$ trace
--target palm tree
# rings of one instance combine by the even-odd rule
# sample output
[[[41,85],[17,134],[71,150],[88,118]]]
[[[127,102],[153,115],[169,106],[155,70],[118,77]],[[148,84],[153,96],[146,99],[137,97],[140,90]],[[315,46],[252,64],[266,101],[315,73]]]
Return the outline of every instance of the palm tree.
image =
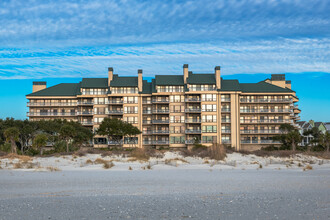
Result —
[[[9,127],[11,128],[7,128],[4,132],[4,135],[6,139],[7,142],[10,142],[11,146],[11,153],[13,153],[17,154],[17,150],[16,141],[18,141],[20,133],[18,128],[16,127]]]
[[[65,140],[66,144],[66,151],[69,152],[69,141],[74,138],[75,134],[76,136],[76,131],[74,127],[71,125],[66,124],[62,126],[59,132],[60,133],[60,137],[64,140]]]
[[[300,143],[302,139],[302,137],[297,129],[293,126],[289,124],[282,124],[280,127],[281,134],[277,136],[274,137],[274,140],[278,140],[282,142],[282,144],[287,146],[291,146],[292,151],[295,151],[298,143]]]
[[[37,148],[35,149],[40,149],[40,155],[44,154],[43,153],[43,151],[44,147],[48,144],[47,143],[48,138],[46,134],[38,134],[33,140],[33,147]]]

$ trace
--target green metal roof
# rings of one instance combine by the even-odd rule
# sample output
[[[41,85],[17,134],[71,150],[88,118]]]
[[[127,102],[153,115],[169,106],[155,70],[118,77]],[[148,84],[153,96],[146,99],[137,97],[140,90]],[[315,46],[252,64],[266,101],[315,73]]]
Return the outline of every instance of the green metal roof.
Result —
[[[260,82],[256,83],[240,83],[240,88],[242,92],[247,93],[256,92],[256,93],[260,92],[260,93],[264,92],[275,93],[288,93],[295,92],[292,90],[287,88],[283,88],[263,81]]]
[[[83,78],[81,83],[81,87],[84,88],[107,88],[108,86],[108,78]]]
[[[147,80],[143,80],[143,89],[141,93],[142,94],[151,94],[152,92],[152,84],[151,82],[147,82]]]
[[[189,84],[204,84],[202,85],[212,84],[212,85],[216,84],[215,74],[195,74],[191,72],[189,72],[187,80],[188,85]]]
[[[114,76],[113,74],[113,79],[110,83],[110,86],[113,87],[137,87],[138,85],[138,77],[119,77],[116,73]]]
[[[160,86],[183,86],[184,84],[184,80],[182,75],[156,75],[155,78],[155,85]]]
[[[28,96],[76,96],[79,91],[80,85],[80,83],[63,83],[56,85],[39,91],[26,95]]]
[[[238,80],[225,80],[221,78],[221,87],[220,91],[238,91],[242,90],[240,88],[240,84]]]

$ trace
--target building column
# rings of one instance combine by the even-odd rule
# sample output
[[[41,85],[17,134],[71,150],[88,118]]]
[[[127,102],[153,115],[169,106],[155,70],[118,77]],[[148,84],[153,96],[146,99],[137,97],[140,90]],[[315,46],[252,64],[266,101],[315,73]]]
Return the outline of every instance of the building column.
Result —
[[[240,110],[239,97],[237,93],[234,94],[231,94],[231,114],[230,112],[231,118],[231,146],[236,149],[235,150],[239,151],[241,147],[240,146]]]
[[[142,105],[142,98],[141,94],[139,94],[138,99],[138,129],[142,132],[142,121],[143,119],[142,114],[143,110]],[[141,148],[143,147],[142,142],[142,133],[140,134],[138,136],[138,147]]]
[[[221,94],[219,91],[217,94],[217,143],[222,144],[221,137]]]

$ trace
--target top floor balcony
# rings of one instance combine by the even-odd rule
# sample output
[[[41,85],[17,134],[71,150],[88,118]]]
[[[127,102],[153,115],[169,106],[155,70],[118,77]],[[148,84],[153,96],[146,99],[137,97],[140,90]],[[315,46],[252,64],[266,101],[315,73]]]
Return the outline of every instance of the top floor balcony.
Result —
[[[29,107],[36,107],[53,106],[66,106],[70,107],[73,106],[77,106],[77,102],[28,102],[27,105]]]

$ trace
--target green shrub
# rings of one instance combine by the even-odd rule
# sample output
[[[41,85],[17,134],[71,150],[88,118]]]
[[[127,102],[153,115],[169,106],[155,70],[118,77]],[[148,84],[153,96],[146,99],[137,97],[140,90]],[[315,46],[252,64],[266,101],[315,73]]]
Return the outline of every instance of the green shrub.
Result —
[[[2,145],[0,145],[0,151],[7,152],[8,154],[11,150],[11,145],[9,143],[5,143]]]
[[[40,153],[40,151],[38,149],[30,148],[24,152],[25,155],[32,156],[39,155]]]
[[[191,149],[195,151],[196,150],[204,150],[208,149],[208,147],[204,145],[200,144],[194,144],[193,148]]]

